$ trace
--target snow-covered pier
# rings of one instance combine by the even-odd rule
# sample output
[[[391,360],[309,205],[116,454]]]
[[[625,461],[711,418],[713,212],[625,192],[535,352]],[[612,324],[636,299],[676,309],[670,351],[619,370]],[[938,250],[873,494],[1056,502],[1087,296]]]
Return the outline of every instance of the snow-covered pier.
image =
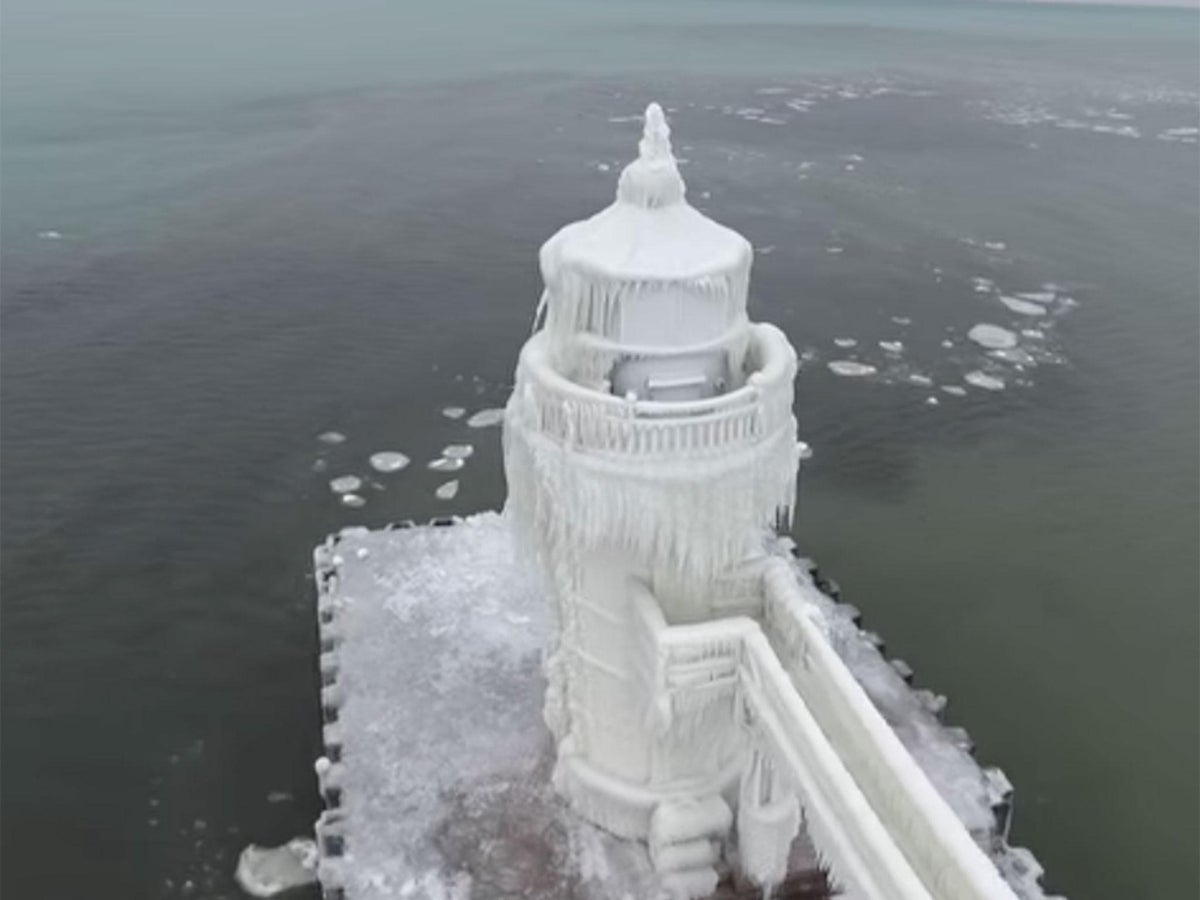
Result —
[[[326,758],[319,781],[328,809],[319,821],[320,879],[327,899],[380,900],[387,898],[639,898],[660,896],[656,877],[646,848],[613,837],[570,812],[550,787],[553,751],[542,717],[541,652],[551,633],[550,605],[531,569],[519,563],[502,516],[487,514],[378,531],[352,528],[332,537],[316,551]],[[879,636],[862,629],[857,608],[823,592],[838,592],[806,559],[791,556],[792,542],[780,538],[771,549],[829,628],[831,644],[921,769],[1021,898],[1039,898],[1041,869],[1028,851],[1007,845],[1014,791],[1000,770],[979,765],[964,729],[944,723],[945,697],[912,685],[914,675],[905,662],[884,657]],[[825,897],[827,881],[804,831],[793,845],[788,870],[795,897]],[[759,896],[734,890],[734,874],[725,870],[717,897]]]
[[[853,610],[835,603],[773,528],[790,520],[803,451],[792,406],[797,357],[784,332],[746,316],[752,249],[744,238],[688,205],[661,109],[651,104],[637,159],[622,171],[614,204],[591,218],[565,226],[542,247],[540,326],[522,349],[504,421],[506,512],[386,531],[346,530],[316,550],[326,747],[317,769],[329,808],[318,824],[321,883],[347,900],[398,897],[676,898],[843,895],[870,900],[1008,900],[1042,897],[1035,861],[1007,844],[1012,791],[1003,775],[975,764],[966,735],[940,723],[944,698],[910,688],[908,667],[881,657],[882,640],[859,629]]]

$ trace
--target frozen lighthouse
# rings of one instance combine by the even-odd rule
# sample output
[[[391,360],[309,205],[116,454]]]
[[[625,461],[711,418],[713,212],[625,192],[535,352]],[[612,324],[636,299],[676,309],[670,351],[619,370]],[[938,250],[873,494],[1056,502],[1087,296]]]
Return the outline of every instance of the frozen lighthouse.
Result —
[[[778,328],[749,322],[746,308],[752,248],[744,238],[689,206],[661,108],[649,106],[638,157],[621,173],[615,203],[591,218],[562,228],[541,249],[544,324],[523,347],[505,422],[505,455],[510,509],[527,545],[543,563],[559,629],[547,666],[546,720],[559,748],[554,783],[583,816],[624,837],[648,839],[659,868],[680,868],[703,889],[733,821],[728,798],[748,771],[734,694],[721,688],[734,675],[698,643],[691,669],[695,685],[661,683],[655,637],[671,626],[705,623],[714,644],[726,639],[719,626],[757,608],[754,563],[764,558],[764,533],[793,506],[799,448],[792,408],[796,355]],[[798,825],[790,807],[772,823],[784,848]]]
[[[847,897],[862,900],[1028,900],[1043,898],[1036,859],[1007,843],[1013,791],[1001,772],[977,764],[964,732],[941,723],[944,698],[910,687],[911,668],[882,656],[879,637],[861,631],[855,612],[775,528],[791,518],[802,450],[792,406],[797,357],[782,331],[746,315],[752,249],[744,238],[689,206],[661,108],[649,106],[637,158],[623,170],[612,206],[551,236],[540,252],[544,290],[534,333],[520,350],[513,391],[504,412],[502,443],[508,494],[505,510],[376,530],[349,526],[315,549],[325,754],[316,768],[327,807],[317,824],[318,877],[328,900],[439,898],[626,900]]]

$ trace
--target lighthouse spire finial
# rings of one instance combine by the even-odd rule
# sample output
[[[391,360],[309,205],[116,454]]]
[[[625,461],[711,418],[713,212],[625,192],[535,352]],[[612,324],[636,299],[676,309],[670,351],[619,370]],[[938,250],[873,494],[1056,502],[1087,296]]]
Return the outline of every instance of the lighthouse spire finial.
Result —
[[[618,201],[650,209],[672,205],[684,200],[685,186],[679,174],[670,143],[670,130],[661,106],[653,102],[646,108],[643,134],[639,142],[639,156],[623,170],[619,181],[617,195]]]
[[[670,130],[661,106],[655,102],[651,102],[645,111],[643,136],[639,144],[639,157],[648,161],[663,161],[669,159],[673,161],[673,154],[670,142]]]

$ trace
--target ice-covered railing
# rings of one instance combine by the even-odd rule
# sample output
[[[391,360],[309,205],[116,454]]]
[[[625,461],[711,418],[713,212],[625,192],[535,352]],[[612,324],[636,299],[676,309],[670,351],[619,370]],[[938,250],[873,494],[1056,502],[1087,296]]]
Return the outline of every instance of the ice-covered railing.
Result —
[[[755,368],[742,387],[709,399],[674,402],[626,399],[575,384],[556,371],[547,355],[543,331],[533,336],[522,350],[515,389],[507,407],[504,436],[509,511],[534,552],[547,564],[564,555],[605,547],[625,552],[647,569],[685,573],[697,584],[708,583],[755,552],[764,530],[789,519],[794,502],[799,449],[792,407],[795,355],[783,334],[771,325],[755,325],[747,362]]]
[[[666,624],[653,598],[644,590],[634,594],[639,619],[653,636],[657,665],[652,673],[659,727],[666,730],[675,718],[732,693],[740,698],[741,720],[748,731],[751,751],[765,753],[789,790],[798,797],[809,835],[837,882],[857,897],[893,900],[927,900],[930,896],[840,760],[838,754],[790,682],[757,622],[745,616],[672,627]],[[742,847],[743,858],[761,856],[762,847]],[[786,856],[786,835],[781,859],[776,860],[774,876]],[[748,872],[762,882],[766,873]]]
[[[583,387],[560,375],[550,363],[541,333],[532,337],[521,352],[517,389],[525,425],[542,435],[575,450],[638,456],[728,449],[756,444],[766,436],[792,424],[793,383],[795,372],[795,355],[783,334],[772,325],[753,325],[748,358],[761,363],[740,388],[713,398],[688,402],[633,401]]]
[[[864,898],[936,898],[940,900],[1014,900],[1012,891],[880,715],[829,642],[821,620],[797,590],[794,574],[784,561],[770,559],[763,572],[764,623],[768,633],[753,619],[740,617],[669,627],[648,591],[634,591],[638,620],[652,639],[648,677],[654,690],[654,711],[661,729],[734,691],[739,696],[752,750],[764,754],[800,801],[809,835],[841,885]],[[778,656],[767,634],[784,650]]]
[[[714,339],[693,344],[663,346],[622,343],[587,332],[576,333],[567,341],[570,350],[562,354],[559,362],[569,360],[570,371],[565,372],[572,380],[585,385],[607,386],[605,380],[618,362],[633,359],[655,359],[662,360],[680,357],[698,357],[713,353],[723,355],[730,373],[741,375],[746,367],[751,333],[748,323],[743,320]],[[741,378],[737,377],[734,387],[741,387]]]
[[[766,562],[763,576],[764,624],[781,654],[770,656],[782,670],[779,657],[788,661],[786,674],[857,784],[932,896],[949,900],[1013,900],[1012,891],[888,725],[834,649],[819,622],[807,612],[808,604],[799,592],[794,572],[784,560],[772,558]]]

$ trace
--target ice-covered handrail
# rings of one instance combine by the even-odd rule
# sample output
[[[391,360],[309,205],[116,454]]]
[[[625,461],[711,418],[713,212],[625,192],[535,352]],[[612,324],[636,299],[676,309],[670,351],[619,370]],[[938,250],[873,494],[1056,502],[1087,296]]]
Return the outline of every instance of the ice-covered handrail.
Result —
[[[783,561],[768,561],[763,581],[767,628],[791,635],[789,655],[797,664],[787,670],[759,624],[746,616],[668,627],[648,591],[634,591],[635,607],[643,627],[652,637],[656,667],[649,675],[657,696],[655,707],[665,728],[678,711],[695,706],[689,695],[740,692],[754,747],[767,753],[801,801],[809,834],[839,883],[859,897],[892,900],[931,898],[938,900],[1014,900],[1013,893],[887,725],[829,643],[823,627],[796,589],[795,576]],[[729,677],[729,663],[736,662],[736,679]]]
[[[638,454],[728,448],[756,443],[763,437],[791,424],[795,357],[781,332],[771,326],[755,325],[752,337],[755,353],[763,362],[761,369],[751,374],[743,387],[717,397],[687,402],[631,401],[577,385],[554,370],[539,334],[530,340],[522,350],[517,389],[528,424],[545,436],[578,449],[605,453]]]
[[[655,670],[650,674],[657,698],[655,705],[663,729],[681,712],[694,706],[693,694],[707,702],[732,692],[740,696],[753,746],[768,754],[800,800],[811,839],[838,883],[857,897],[885,900],[930,900],[927,892],[846,769],[813,716],[788,679],[757,622],[744,616],[668,627],[648,590],[634,590],[635,609],[654,646]]]
[[[1015,900],[1012,891],[917,764],[833,648],[819,624],[804,611],[807,604],[800,594],[794,571],[785,560],[770,559],[763,574],[764,618],[768,632],[785,644],[790,681],[814,716],[866,797],[933,896],[950,900]]]

